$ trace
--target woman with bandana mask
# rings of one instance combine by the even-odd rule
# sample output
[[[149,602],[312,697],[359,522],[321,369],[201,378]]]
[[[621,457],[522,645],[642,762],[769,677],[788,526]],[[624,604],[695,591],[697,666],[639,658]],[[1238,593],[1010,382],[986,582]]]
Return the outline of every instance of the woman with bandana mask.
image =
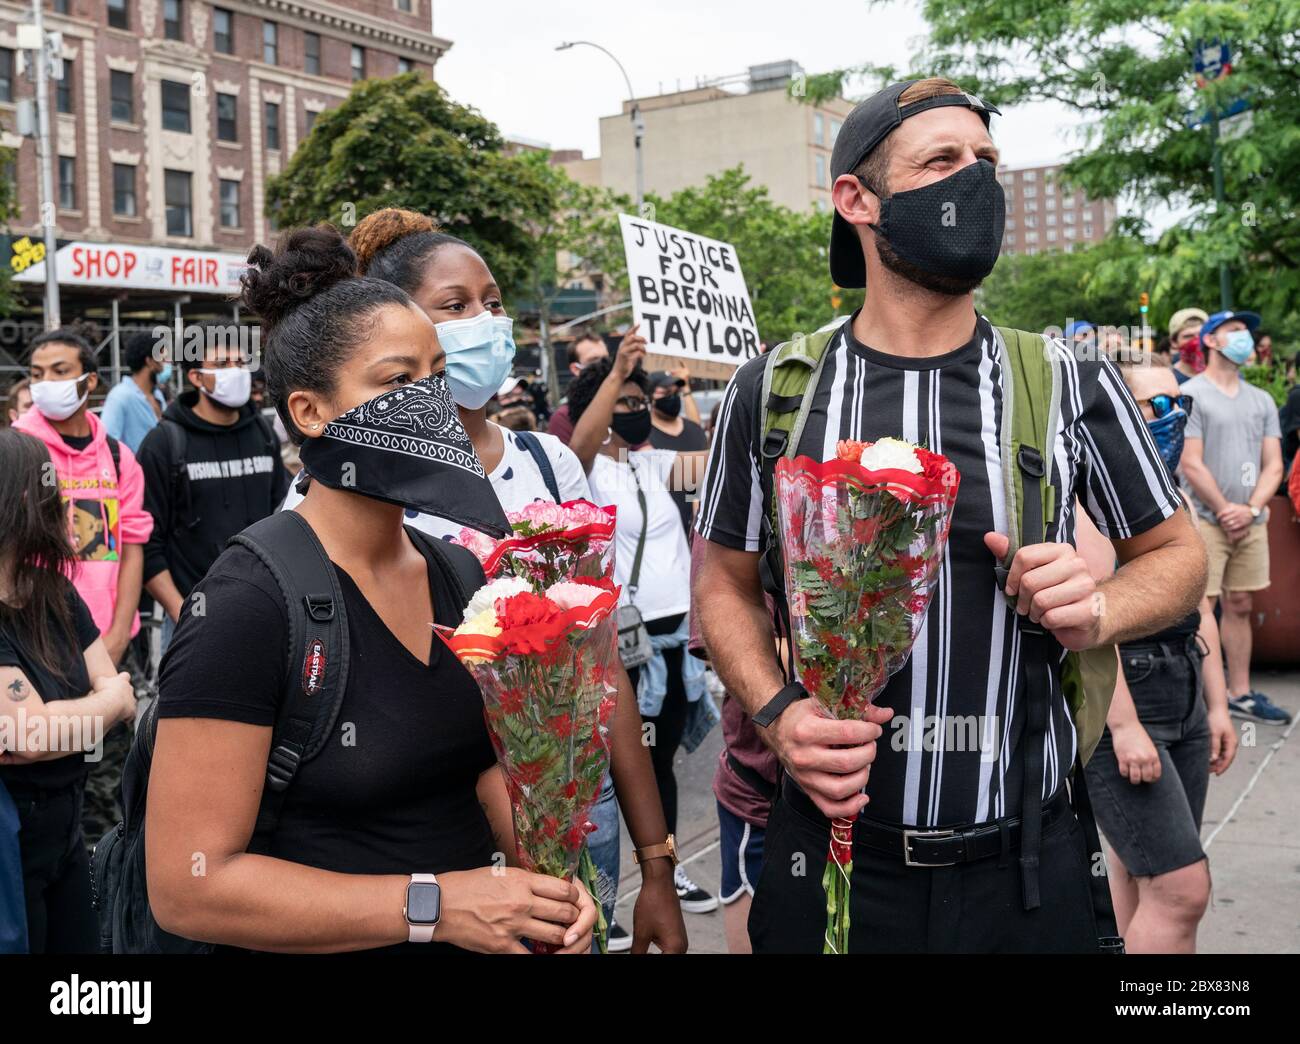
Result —
[[[686,654],[690,600],[690,552],[673,491],[682,490],[692,496],[702,480],[707,451],[686,452],[652,449],[648,444],[652,430],[650,380],[641,368],[646,342],[635,325],[625,335],[613,360],[600,359],[588,364],[568,387],[568,410],[575,426],[569,445],[583,463],[599,502],[618,507],[616,578],[623,587],[624,604],[638,608],[655,654],[646,665],[630,670],[642,718],[653,731],[654,741],[649,750],[670,835],[675,831],[678,805],[673,759],[680,744],[691,750],[713,719],[711,698],[705,690],[704,662]],[[718,899],[694,883],[680,866],[675,869],[674,884],[683,911],[706,913],[717,908]]]
[[[285,797],[267,854],[249,853],[286,669],[287,616],[278,585],[260,559],[242,545],[227,549],[187,599],[160,678],[159,715],[146,817],[148,890],[153,913],[162,929],[184,938],[250,950],[325,953],[425,944],[489,952],[525,952],[521,938],[550,942],[566,953],[589,952],[596,911],[589,894],[575,883],[498,865],[498,853],[514,858],[509,802],[482,717],[481,697],[470,676],[430,630],[430,622],[457,623],[463,606],[453,602],[441,551],[402,524],[405,503],[421,505],[446,490],[464,521],[497,526],[505,522],[456,416],[443,374],[444,356],[429,318],[393,284],[355,276],[355,257],[335,229],[324,226],[284,234],[275,256],[261,246],[252,252],[241,303],[263,320],[267,390],[313,481],[297,509],[335,566],[347,613],[352,666],[338,713],[341,737],[301,766]],[[416,888],[432,910],[431,887],[440,891],[440,914],[408,920],[408,898]],[[204,852],[204,873],[192,872],[194,852]]]
[[[1085,770],[1098,822],[1117,855],[1110,868],[1110,885],[1120,930],[1129,953],[1195,952],[1196,930],[1210,897],[1210,873],[1199,835],[1210,772],[1220,776],[1234,760],[1238,740],[1229,715],[1218,629],[1208,599],[1202,598],[1199,609],[1177,624],[1155,635],[1119,647],[1121,667],[1103,738]],[[1153,356],[1121,367],[1125,381],[1137,402],[1170,473],[1177,469],[1191,401],[1181,394],[1170,365]],[[1113,571],[1114,551],[1080,512],[1079,546],[1100,577]]]
[[[487,404],[511,370],[515,348],[499,287],[482,257],[465,241],[438,231],[428,216],[390,207],[363,218],[350,235],[360,274],[392,283],[407,292],[435,326],[440,347],[445,351],[447,380],[462,424],[504,510],[517,510],[538,499],[554,499],[538,459],[516,434],[487,419]],[[620,806],[635,845],[645,848],[663,843],[668,831],[652,784],[653,776],[630,686],[624,681],[614,721],[611,776],[591,816],[598,828],[590,843],[599,874],[610,883],[600,891],[611,923],[619,873],[618,813]],[[635,940],[618,926],[611,927],[610,948],[645,951],[653,941],[663,952],[685,952],[687,940],[671,878],[662,858],[641,862],[642,884],[633,913]],[[548,461],[560,500],[586,499],[609,503],[593,495],[579,459],[558,438],[537,432],[534,445]],[[450,519],[444,510],[407,510],[407,523],[441,539],[457,536],[463,523]]]

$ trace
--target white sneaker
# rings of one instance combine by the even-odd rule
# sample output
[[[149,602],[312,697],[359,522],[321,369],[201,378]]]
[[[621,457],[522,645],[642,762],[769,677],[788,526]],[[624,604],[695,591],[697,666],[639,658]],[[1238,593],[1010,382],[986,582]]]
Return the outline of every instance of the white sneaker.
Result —
[[[677,866],[674,872],[674,881],[681,908],[684,912],[695,913],[707,913],[717,909],[719,904],[717,898],[695,884],[686,874],[683,867]]]

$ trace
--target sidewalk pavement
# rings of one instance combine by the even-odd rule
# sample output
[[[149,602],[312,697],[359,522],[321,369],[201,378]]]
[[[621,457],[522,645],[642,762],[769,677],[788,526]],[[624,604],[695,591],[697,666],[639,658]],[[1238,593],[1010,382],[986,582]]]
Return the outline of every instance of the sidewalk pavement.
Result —
[[[1203,822],[1202,839],[1210,859],[1213,882],[1212,904],[1201,925],[1198,951],[1205,953],[1300,953],[1300,739],[1294,724],[1286,729],[1236,721],[1242,744],[1234,764],[1223,777],[1212,777]],[[720,729],[714,729],[705,744],[689,757],[678,754],[676,772],[679,790],[678,848],[687,872],[700,886],[717,895],[720,877],[716,807],[712,792],[712,781],[722,743]],[[684,915],[692,953],[726,953],[722,908],[707,915]],[[1253,683],[1300,722],[1300,671],[1255,673]],[[624,828],[621,853],[622,875],[616,915],[628,930],[640,875],[631,859],[631,843]]]

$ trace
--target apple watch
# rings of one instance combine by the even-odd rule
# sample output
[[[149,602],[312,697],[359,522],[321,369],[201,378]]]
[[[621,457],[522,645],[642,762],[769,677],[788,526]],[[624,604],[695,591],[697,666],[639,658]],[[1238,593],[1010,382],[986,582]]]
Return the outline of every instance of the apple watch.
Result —
[[[431,943],[441,915],[441,901],[440,888],[434,874],[412,874],[407,887],[404,914],[409,930],[409,941],[413,943]]]

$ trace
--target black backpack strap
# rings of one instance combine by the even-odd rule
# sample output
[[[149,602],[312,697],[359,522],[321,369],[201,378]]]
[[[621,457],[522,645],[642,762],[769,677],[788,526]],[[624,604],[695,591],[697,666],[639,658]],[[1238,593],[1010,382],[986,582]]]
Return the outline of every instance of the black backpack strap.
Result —
[[[105,437],[114,468],[115,475],[120,481],[121,471],[121,453],[119,440],[107,433]]]
[[[257,555],[275,579],[285,601],[289,628],[288,657],[283,693],[273,734],[264,792],[254,837],[266,841],[274,832],[285,794],[301,765],[319,753],[333,729],[346,687],[349,664],[349,639],[345,606],[337,572],[315,533],[301,515],[292,511],[276,512],[231,538],[229,545],[242,545]]]
[[[202,520],[193,510],[192,489],[189,479],[186,456],[187,446],[187,435],[182,425],[169,417],[164,417],[158,422],[164,431],[167,442],[171,490],[173,529],[188,528],[194,530]]]
[[[556,503],[562,502],[557,480],[550,460],[536,435],[529,431],[520,431],[514,433],[516,439],[528,452],[533,458],[536,463],[549,492]]]
[[[445,540],[436,539],[414,527],[406,526],[406,531],[417,547],[423,546],[432,550],[432,556],[439,565],[444,579],[448,586],[452,603],[458,610],[467,605],[471,597],[486,581],[482,568],[476,557],[468,549]],[[434,603],[436,613],[436,597]]]
[[[1107,954],[1125,954],[1125,946],[1118,930],[1107,874],[1098,873],[1096,867],[1089,865],[1088,870],[1093,909],[1099,937],[1099,952]],[[1084,831],[1090,861],[1101,856],[1104,863],[1100,838],[1087,790],[1084,767],[1076,762],[1071,779],[1070,793],[1075,814]]]
[[[1053,651],[1060,647],[1042,625],[1033,623],[1027,615],[1017,615],[1020,638],[1026,712],[1026,724],[1022,739],[1024,749],[1021,812],[1021,834],[1020,861],[1024,910],[1034,910],[1041,905],[1039,882],[1039,860],[1041,845],[1044,762],[1043,747],[1048,707],[1051,699]],[[1041,456],[1032,446],[1022,446],[1017,457],[1022,503],[1022,546],[1040,542],[1043,538],[1043,508],[1040,481],[1045,466]]]
[[[774,632],[778,642],[784,641],[786,649],[785,661],[781,663],[784,680],[790,684],[796,677],[792,628],[784,582],[784,568],[779,540],[773,526],[772,506],[774,502],[774,472],[777,461],[785,454],[789,443],[789,434],[783,428],[775,428],[764,437],[761,425],[756,425],[753,454],[760,481],[762,509],[760,523],[760,551],[759,568],[761,585],[765,593],[771,597]],[[763,381],[757,383],[753,415],[760,418],[763,414]]]

